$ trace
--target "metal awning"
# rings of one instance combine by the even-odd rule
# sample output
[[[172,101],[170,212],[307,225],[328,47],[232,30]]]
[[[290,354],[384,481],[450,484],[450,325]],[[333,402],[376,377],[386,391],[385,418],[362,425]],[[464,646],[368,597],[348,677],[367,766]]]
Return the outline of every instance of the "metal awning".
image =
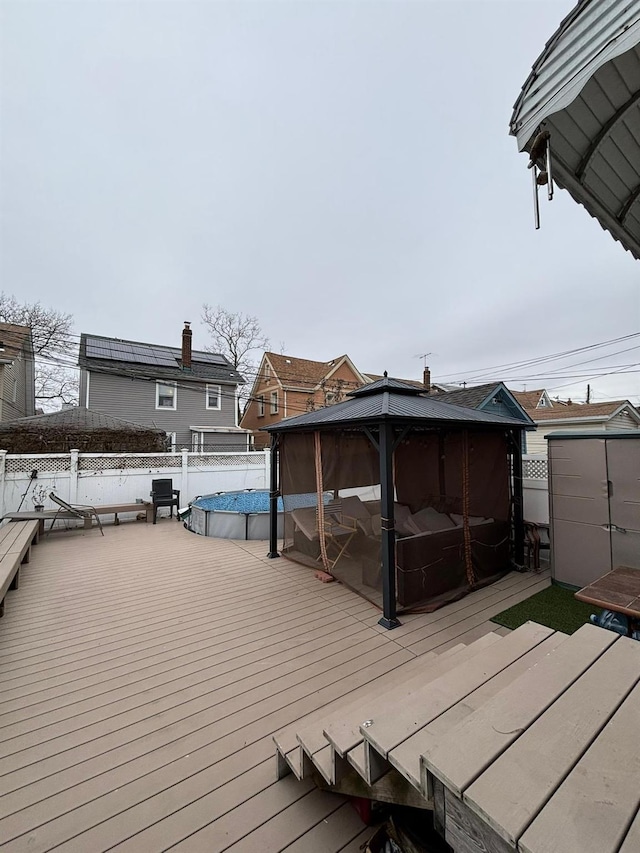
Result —
[[[509,131],[516,137],[519,150],[530,153],[535,140],[543,132],[548,131],[553,181],[576,199],[636,258],[640,259],[640,0],[581,0],[556,31],[535,63],[515,105]],[[536,157],[539,169],[546,169],[546,163]]]

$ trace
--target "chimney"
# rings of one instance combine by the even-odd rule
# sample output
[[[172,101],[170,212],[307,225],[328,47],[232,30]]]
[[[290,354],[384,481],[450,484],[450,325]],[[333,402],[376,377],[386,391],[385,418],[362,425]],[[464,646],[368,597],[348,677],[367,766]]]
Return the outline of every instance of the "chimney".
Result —
[[[182,368],[190,371],[192,362],[192,332],[190,328],[190,322],[186,321],[182,334]]]
[[[431,378],[430,371],[429,367],[425,366],[423,374],[423,383],[426,393],[431,393]]]

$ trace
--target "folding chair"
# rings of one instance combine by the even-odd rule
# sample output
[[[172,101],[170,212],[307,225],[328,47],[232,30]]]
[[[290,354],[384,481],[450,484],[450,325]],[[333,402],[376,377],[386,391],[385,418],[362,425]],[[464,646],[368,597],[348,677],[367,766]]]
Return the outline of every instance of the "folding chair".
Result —
[[[95,507],[88,505],[71,505],[51,491],[49,498],[60,507],[53,517],[49,532],[50,532],[59,517],[74,517],[81,519],[85,522],[85,527],[91,527],[91,518],[95,518],[102,536],[104,536],[103,528],[99,517]],[[89,524],[86,523],[89,519]]]
[[[329,566],[332,570],[343,556],[348,556],[348,547],[352,539],[358,532],[358,527],[353,519],[343,519],[341,505],[337,502],[333,502],[324,506],[324,521],[323,532]],[[291,516],[297,527],[310,541],[320,541],[320,536],[317,507],[306,507],[292,511]],[[322,552],[315,560],[322,561]]]

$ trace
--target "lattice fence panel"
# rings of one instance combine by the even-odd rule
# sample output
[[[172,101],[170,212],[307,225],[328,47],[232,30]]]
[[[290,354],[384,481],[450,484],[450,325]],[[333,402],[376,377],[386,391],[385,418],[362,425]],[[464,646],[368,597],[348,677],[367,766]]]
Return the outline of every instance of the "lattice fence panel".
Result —
[[[543,459],[523,459],[523,477],[529,479],[547,479],[548,475],[548,469],[547,460]]]
[[[40,472],[65,472],[70,470],[70,457],[66,455],[62,456],[53,456],[15,457],[7,456],[5,470],[7,474],[22,473],[31,473],[34,469]]]
[[[264,455],[260,453],[234,454],[225,455],[217,453],[215,454],[204,454],[190,455],[188,464],[189,468],[220,467],[235,467],[239,466],[254,467],[264,467],[265,462]]]
[[[148,456],[129,456],[115,457],[111,456],[97,457],[79,457],[79,471],[97,471],[133,469],[181,468],[181,457],[170,455],[150,455]]]

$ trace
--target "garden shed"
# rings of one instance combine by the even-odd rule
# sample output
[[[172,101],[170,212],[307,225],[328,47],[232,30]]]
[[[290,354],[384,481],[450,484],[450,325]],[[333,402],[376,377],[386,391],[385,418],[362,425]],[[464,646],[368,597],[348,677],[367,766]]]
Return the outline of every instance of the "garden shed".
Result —
[[[434,609],[494,580],[523,560],[522,483],[522,421],[441,402],[418,387],[387,377],[349,393],[347,401],[283,421],[266,429],[272,436],[272,508],[281,494],[284,507],[284,533],[282,554],[298,562],[324,570],[384,609],[381,624],[390,629],[398,624],[397,609]],[[270,556],[278,556],[275,524],[276,516],[273,510]]]
[[[0,448],[15,454],[68,453],[72,448],[88,453],[122,452],[135,453],[152,453],[167,452],[167,434],[162,430],[137,424],[82,407],[73,407],[55,412],[18,419],[0,424]]]

